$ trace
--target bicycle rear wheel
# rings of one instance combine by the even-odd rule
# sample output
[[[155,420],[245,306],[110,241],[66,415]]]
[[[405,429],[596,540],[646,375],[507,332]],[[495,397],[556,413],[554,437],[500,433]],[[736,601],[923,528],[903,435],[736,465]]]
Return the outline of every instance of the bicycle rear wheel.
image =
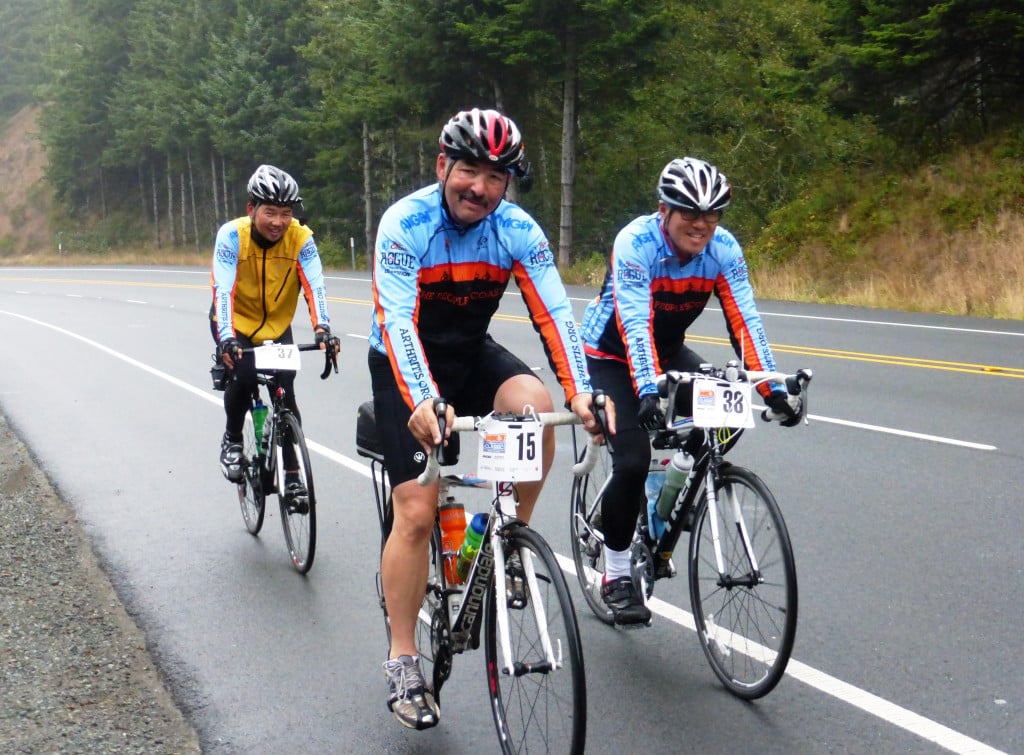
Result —
[[[263,525],[265,513],[265,495],[262,483],[262,464],[259,455],[259,448],[250,409],[245,416],[243,431],[243,480],[237,484],[237,489],[240,507],[247,530],[255,536],[259,533]]]
[[[488,592],[485,634],[486,666],[493,715],[503,753],[538,752],[583,753],[586,725],[586,693],[584,663],[577,621],[565,579],[551,549],[539,534],[523,525],[512,527],[503,537],[506,564],[511,554],[518,552],[526,575],[527,602],[524,608],[508,608],[508,645],[514,670],[510,675],[503,671],[505,639],[501,635],[497,620],[498,600],[506,601],[506,585],[490,585]],[[549,638],[555,661],[553,668],[542,645],[542,637]],[[531,568],[535,574],[535,581],[530,578]]]
[[[288,411],[280,416],[277,428],[277,439],[279,446],[278,468],[283,468],[284,460],[283,450],[287,445],[293,449],[298,469],[298,477],[305,489],[305,496],[290,497],[282,490],[278,494],[284,534],[293,565],[301,574],[307,573],[313,565],[316,542],[316,522],[315,493],[309,456],[303,432],[297,418]]]
[[[601,621],[610,625],[614,623],[614,616],[602,599],[601,587],[605,566],[603,534],[600,529],[601,496],[611,471],[610,457],[605,447],[592,451],[600,454],[590,474],[573,479],[570,510],[570,542],[578,581],[588,606]]]
[[[689,572],[691,603],[700,643],[714,672],[730,692],[743,699],[756,699],[770,692],[783,676],[794,644],[797,621],[797,577],[790,539],[779,508],[772,494],[762,480],[749,470],[731,465],[721,468],[716,485],[718,501],[718,527],[725,572],[718,573],[706,492],[699,504],[689,546]],[[745,529],[759,569],[753,572],[742,533]]]

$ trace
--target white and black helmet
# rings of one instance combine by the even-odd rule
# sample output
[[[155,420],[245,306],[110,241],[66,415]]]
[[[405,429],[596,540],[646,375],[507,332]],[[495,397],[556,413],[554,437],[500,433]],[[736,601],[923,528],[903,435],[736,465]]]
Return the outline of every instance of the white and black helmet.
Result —
[[[293,207],[301,203],[298,184],[289,174],[271,165],[263,164],[258,167],[249,180],[247,188],[250,201],[253,205],[264,204]]]
[[[703,211],[724,210],[731,202],[731,188],[724,173],[719,172],[717,168],[702,160],[689,157],[679,159],[675,159],[666,165],[660,176],[657,191],[659,200],[670,207]]]

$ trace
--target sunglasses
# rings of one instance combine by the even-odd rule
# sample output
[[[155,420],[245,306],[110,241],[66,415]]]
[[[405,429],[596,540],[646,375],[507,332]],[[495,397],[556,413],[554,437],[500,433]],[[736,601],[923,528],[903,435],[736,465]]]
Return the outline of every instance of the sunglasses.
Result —
[[[692,208],[673,208],[674,211],[680,214],[683,219],[690,222],[694,222],[703,217],[709,223],[715,223],[719,222],[723,214],[723,210],[707,210],[703,211]]]

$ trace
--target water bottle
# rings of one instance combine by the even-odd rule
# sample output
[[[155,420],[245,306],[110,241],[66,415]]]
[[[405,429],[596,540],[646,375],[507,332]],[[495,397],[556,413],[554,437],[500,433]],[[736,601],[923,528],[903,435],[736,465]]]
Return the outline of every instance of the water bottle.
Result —
[[[656,504],[656,514],[663,520],[667,521],[674,506],[680,492],[684,487],[690,472],[693,467],[693,457],[680,449],[673,456],[666,470],[665,481]]]
[[[449,584],[455,584],[462,581],[457,577],[456,566],[456,559],[464,540],[466,529],[466,519],[464,506],[449,497],[439,508],[439,517],[440,523],[445,577]]]
[[[257,400],[251,411],[254,428],[257,447],[263,446],[262,440],[265,423],[268,413],[268,409],[259,398]]]
[[[464,582],[468,576],[470,568],[481,546],[483,536],[487,523],[487,515],[483,513],[477,513],[466,527],[464,540],[459,552],[456,567],[459,582]]]
[[[659,458],[652,456],[651,462],[645,484],[645,491],[647,502],[647,512],[648,530],[651,538],[657,541],[664,530],[664,521],[657,515],[656,504],[666,476],[666,466],[670,460],[666,458]]]

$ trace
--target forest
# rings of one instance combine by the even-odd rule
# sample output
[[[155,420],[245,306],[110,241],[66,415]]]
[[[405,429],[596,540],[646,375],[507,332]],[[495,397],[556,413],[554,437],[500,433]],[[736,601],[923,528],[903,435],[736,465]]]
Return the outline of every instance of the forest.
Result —
[[[1000,212],[1019,212],[1024,196],[1020,158],[1024,144],[1024,0],[786,0],[245,0],[6,0],[0,7],[0,119],[31,103],[41,103],[40,133],[48,159],[47,176],[67,224],[98,249],[134,244],[208,249],[218,224],[245,212],[245,179],[262,161],[277,164],[299,179],[309,217],[326,257],[346,260],[351,242],[361,256],[371,247],[377,219],[392,200],[432,180],[438,132],[451,113],[472,106],[496,107],[514,118],[523,133],[535,183],[529,194],[511,193],[546,229],[563,267],[606,252],[617,229],[634,215],[654,210],[656,176],[667,160],[688,154],[714,162],[731,178],[735,199],[726,223],[758,255],[783,258],[795,248],[786,235],[835,203],[853,202],[865,176],[908,174],[947,152],[997,139],[1003,151],[1004,186],[1019,187],[955,206],[941,219],[951,231]],[[876,224],[899,210],[899,197],[882,195],[861,220]]]

